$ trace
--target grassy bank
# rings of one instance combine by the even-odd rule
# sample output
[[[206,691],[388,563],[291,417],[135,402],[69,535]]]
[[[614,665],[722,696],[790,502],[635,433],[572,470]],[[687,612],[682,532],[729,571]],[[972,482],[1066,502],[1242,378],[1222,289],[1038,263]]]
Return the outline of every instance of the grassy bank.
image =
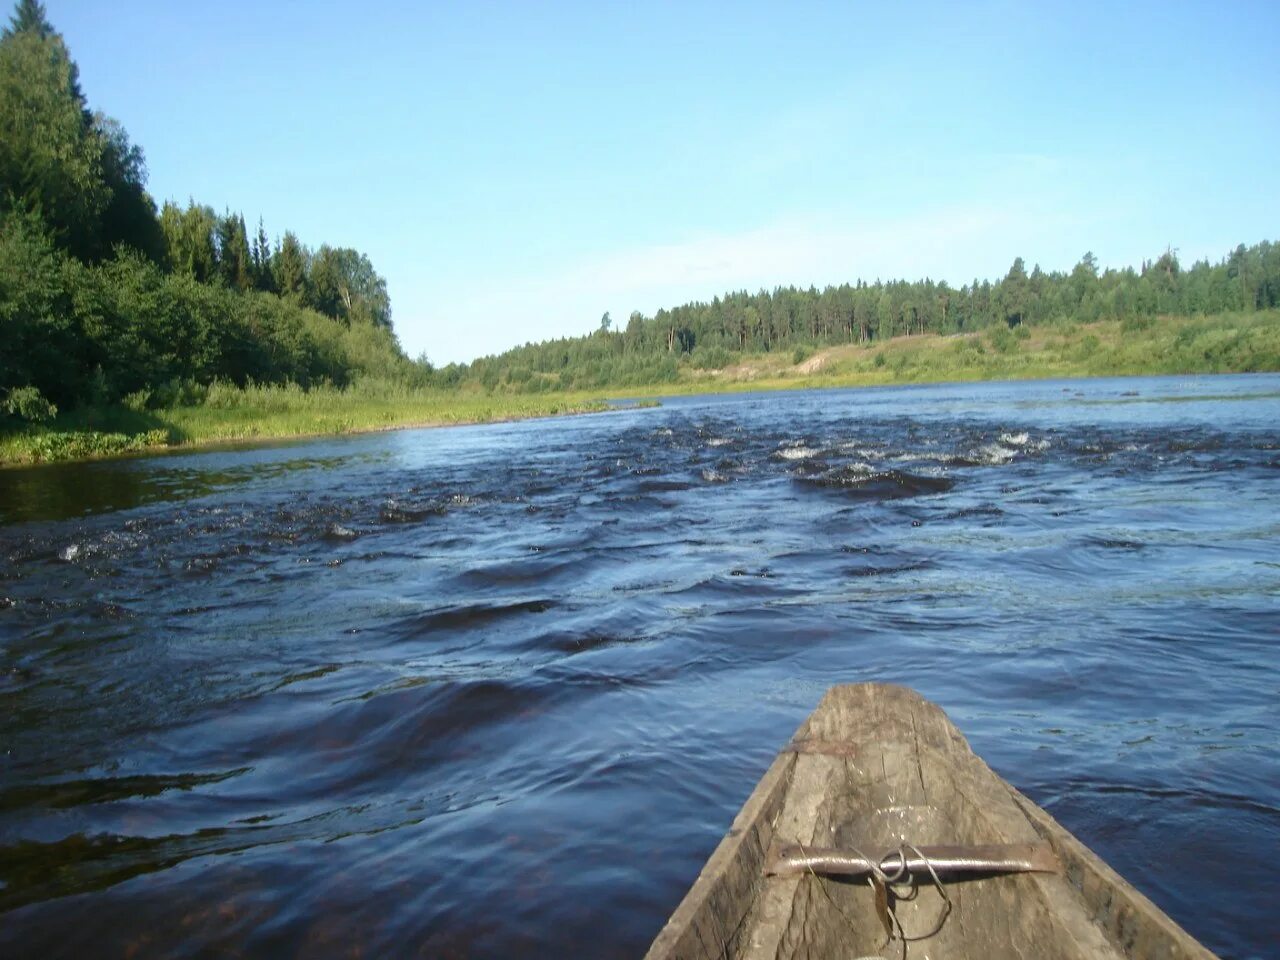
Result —
[[[0,436],[0,463],[26,463],[97,457],[229,441],[339,434],[414,426],[475,423],[602,410],[601,393],[633,397],[753,390],[960,381],[1273,371],[1280,370],[1280,310],[1209,317],[989,329],[980,333],[902,337],[865,346],[852,344],[812,352],[747,356],[720,371],[681,367],[676,382],[577,393],[487,392],[472,384],[456,389],[414,388],[392,382],[368,380],[347,389],[282,386],[238,388],[219,383],[203,390],[198,403],[160,409],[86,408],[61,414],[50,424]]]
[[[468,390],[455,391],[415,388],[393,383],[366,381],[346,389],[320,388],[305,391],[295,385],[240,388],[214,383],[200,404],[151,410],[122,407],[83,408],[63,414],[47,424],[0,436],[0,463],[29,463],[100,457],[232,441],[344,434],[417,426],[439,426],[489,422],[604,410],[607,406],[602,400],[583,394],[527,395],[497,395]]]
[[[867,345],[854,344],[786,355],[775,353],[746,356],[723,370],[683,370],[679,382],[625,390],[627,396],[648,396],[710,392],[965,381],[1070,378],[1112,376],[1280,371],[1280,310],[1197,318],[1161,318],[1154,320],[989,329],[980,333],[902,337]]]

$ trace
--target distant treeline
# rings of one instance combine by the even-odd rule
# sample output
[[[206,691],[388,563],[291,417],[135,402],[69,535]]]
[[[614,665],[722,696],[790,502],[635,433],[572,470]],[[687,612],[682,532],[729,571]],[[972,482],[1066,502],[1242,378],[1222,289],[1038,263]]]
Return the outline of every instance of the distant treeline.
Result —
[[[346,383],[361,373],[406,377],[418,369],[403,356],[391,329],[391,309],[385,282],[361,252],[327,246],[310,251],[290,231],[271,244],[261,221],[251,238],[242,214],[216,211],[192,201],[184,208],[167,202],[159,214],[147,190],[144,157],[117,121],[89,109],[68,49],[37,0],[21,0],[0,39],[0,415],[38,421],[49,415],[50,405],[112,404],[123,400],[141,406],[173,403],[194,386],[221,380],[237,383]]]
[[[1044,272],[1037,264],[1029,273],[1019,257],[998,281],[976,280],[957,289],[937,281],[877,281],[807,289],[788,287],[754,293],[742,291],[657,312],[652,318],[633,312],[624,328],[616,330],[607,313],[594,334],[527,345],[470,364],[445,367],[435,375],[446,382],[478,381],[492,388],[535,390],[674,382],[682,367],[717,369],[735,362],[740,354],[791,351],[800,355],[813,348],[928,333],[945,334],[975,331],[991,327],[1203,315],[1280,307],[1280,245],[1264,242],[1248,247],[1241,245],[1216,264],[1203,259],[1185,270],[1172,249],[1137,268],[1100,270],[1094,254],[1086,253],[1070,272]]]

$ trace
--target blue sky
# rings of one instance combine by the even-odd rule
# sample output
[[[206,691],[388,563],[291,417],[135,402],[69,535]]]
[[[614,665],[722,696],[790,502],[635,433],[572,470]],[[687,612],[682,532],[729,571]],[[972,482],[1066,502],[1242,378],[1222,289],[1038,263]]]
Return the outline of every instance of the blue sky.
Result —
[[[408,353],[459,362],[530,340],[588,332],[607,309],[615,319],[733,290],[925,275],[955,283],[1004,274],[1016,254],[1050,269],[1068,269],[1088,249],[1106,266],[1134,264],[1172,245],[1184,260],[1220,256],[1237,243],[1280,238],[1280,57],[1280,2],[919,4],[489,3],[160,2],[47,0],[48,15],[72,47],[91,106],[117,117],[146,152],[153,196],[240,210],[274,236],[291,228],[307,243],[351,246],[367,253],[389,283],[396,329]]]

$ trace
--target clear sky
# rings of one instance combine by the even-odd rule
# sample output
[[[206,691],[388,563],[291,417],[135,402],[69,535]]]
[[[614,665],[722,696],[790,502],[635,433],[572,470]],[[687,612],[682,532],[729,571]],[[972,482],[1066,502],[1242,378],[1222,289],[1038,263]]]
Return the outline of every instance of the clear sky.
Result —
[[[395,327],[408,353],[459,362],[527,341],[591,331],[607,309],[615,319],[737,289],[930,276],[954,283],[1003,275],[1016,254],[1047,269],[1068,269],[1089,249],[1107,266],[1135,264],[1173,246],[1184,260],[1221,257],[1237,243],[1280,238],[1280,2],[1220,2],[855,4],[851,3],[484,3],[46,0],[49,17],[70,43],[90,105],[117,117],[146,152],[152,195],[239,210],[274,236],[291,228],[311,247],[326,242],[365,251],[389,283]]]

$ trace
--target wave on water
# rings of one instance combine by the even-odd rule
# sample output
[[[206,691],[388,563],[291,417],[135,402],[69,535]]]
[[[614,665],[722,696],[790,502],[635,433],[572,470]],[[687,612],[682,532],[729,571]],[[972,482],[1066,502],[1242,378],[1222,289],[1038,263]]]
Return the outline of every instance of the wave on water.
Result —
[[[383,506],[380,512],[380,519],[385,523],[409,523],[420,522],[429,518],[441,516],[447,512],[447,504],[437,501],[430,501],[417,503],[394,500],[388,500]]]
[[[527,614],[542,614],[560,605],[557,600],[546,598],[534,598],[502,602],[478,602],[453,604],[415,614],[387,627],[389,633],[403,640],[415,640],[438,635],[446,635],[454,631],[472,630],[485,627],[494,622]]]
[[[953,479],[943,476],[929,476],[894,470],[879,470],[864,464],[849,464],[811,475],[799,474],[793,479],[800,484],[871,500],[893,499],[943,493],[951,489],[956,484]]]
[[[974,450],[971,457],[972,462],[978,465],[1000,465],[1008,463],[1015,459],[1018,454],[1017,449],[993,443],[982,446]]]

